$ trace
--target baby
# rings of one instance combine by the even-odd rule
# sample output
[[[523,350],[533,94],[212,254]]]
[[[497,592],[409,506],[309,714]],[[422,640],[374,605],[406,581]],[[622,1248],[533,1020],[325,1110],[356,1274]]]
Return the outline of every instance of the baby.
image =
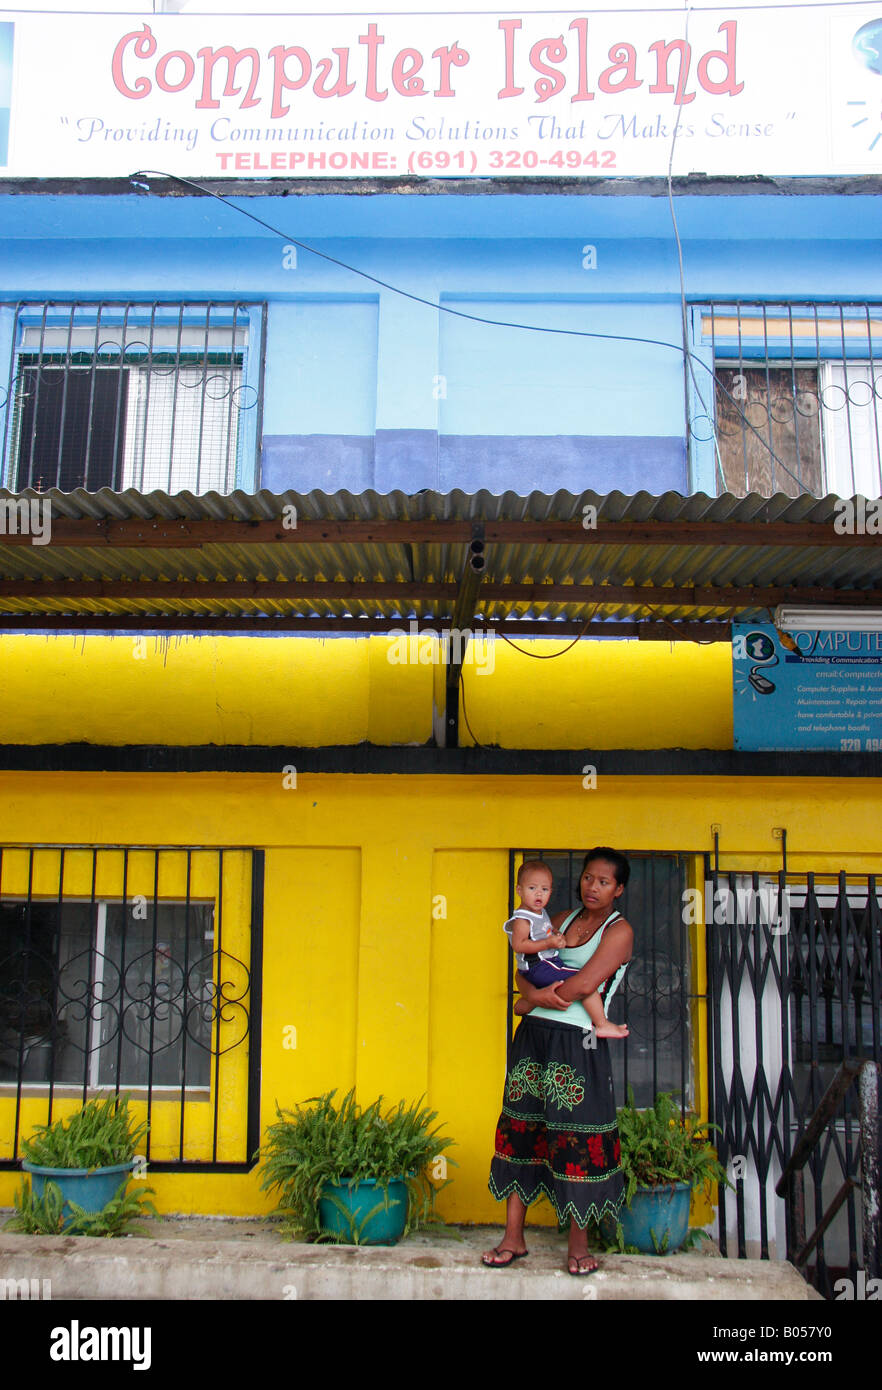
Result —
[[[578,973],[578,968],[564,965],[558,961],[558,951],[566,946],[565,935],[555,932],[546,909],[553,888],[553,876],[547,865],[541,860],[528,860],[519,867],[516,886],[521,905],[503,926],[517,959],[517,968],[537,989],[559,983]],[[629,1033],[626,1027],[609,1022],[606,1018],[600,994],[596,991],[581,1001],[591,1020],[597,1037],[624,1037]]]

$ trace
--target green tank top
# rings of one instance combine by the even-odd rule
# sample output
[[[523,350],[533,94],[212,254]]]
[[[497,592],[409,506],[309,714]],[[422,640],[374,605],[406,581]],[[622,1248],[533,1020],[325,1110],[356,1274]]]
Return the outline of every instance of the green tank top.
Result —
[[[559,953],[558,960],[560,964],[580,969],[591,959],[598,947],[606,927],[622,916],[618,910],[614,910],[588,942],[579,947],[562,949]],[[594,1027],[580,1000],[574,1000],[566,1011],[538,1007],[533,1009],[528,1017],[543,1018],[589,1030]],[[605,1010],[625,971],[626,962],[616,972],[604,997]],[[574,909],[559,930],[564,933],[581,909]]]

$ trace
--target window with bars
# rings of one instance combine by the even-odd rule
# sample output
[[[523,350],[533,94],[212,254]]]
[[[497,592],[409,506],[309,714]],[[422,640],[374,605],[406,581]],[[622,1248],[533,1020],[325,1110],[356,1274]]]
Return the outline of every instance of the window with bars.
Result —
[[[186,1091],[209,1087],[213,980],[213,903],[149,903],[145,901],[50,902],[26,899],[0,902],[0,938],[7,953],[0,968],[0,1000],[8,1000],[12,988],[27,992],[29,1002],[22,1012],[0,1007],[0,1084],[21,1081],[31,1084],[77,1085],[85,1081],[88,1087],[180,1087],[184,1078]]]
[[[716,475],[716,490],[744,496],[747,492],[878,497],[882,485],[882,303],[751,305],[738,302],[695,306],[693,323],[696,354],[714,371],[714,380],[696,367],[690,410],[693,464],[703,456],[703,476]]]
[[[260,369],[264,306],[218,302],[168,304],[51,302],[42,304],[22,303],[1,310],[11,350],[2,421],[6,485],[17,491],[28,487],[97,490],[101,488],[205,492],[255,486],[261,395]]]
[[[244,1172],[259,1141],[260,1022],[263,853],[243,848],[36,847],[0,847],[0,1169],[15,1166],[27,1124],[52,1121],[57,1103],[67,1106],[104,1091],[128,1091],[151,1120],[147,1158],[170,1170],[183,1166]]]

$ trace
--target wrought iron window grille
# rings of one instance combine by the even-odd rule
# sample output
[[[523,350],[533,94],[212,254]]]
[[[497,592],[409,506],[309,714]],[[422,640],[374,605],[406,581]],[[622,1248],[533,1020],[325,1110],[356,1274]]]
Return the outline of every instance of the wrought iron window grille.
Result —
[[[13,490],[98,488],[203,492],[255,485],[262,399],[262,353],[266,305],[214,301],[177,303],[51,301],[0,306],[0,340],[8,342],[9,374],[0,392],[5,484]]]
[[[29,1118],[36,1101],[45,1112],[39,1122],[51,1123],[56,1102],[123,1090],[145,1104],[152,1130],[145,1155],[155,1171],[247,1171],[259,1143],[259,1106],[263,852],[237,849],[77,849],[73,847],[0,848],[0,1168],[17,1167],[26,1101]],[[91,879],[91,892],[82,892],[84,878]],[[192,1105],[208,1113],[199,1121]]]
[[[702,303],[692,307],[693,350],[715,374],[715,382],[696,390],[690,379],[687,389],[693,476],[716,477],[718,490],[744,496],[747,492],[878,497],[882,487],[882,302],[756,304],[735,301]]]

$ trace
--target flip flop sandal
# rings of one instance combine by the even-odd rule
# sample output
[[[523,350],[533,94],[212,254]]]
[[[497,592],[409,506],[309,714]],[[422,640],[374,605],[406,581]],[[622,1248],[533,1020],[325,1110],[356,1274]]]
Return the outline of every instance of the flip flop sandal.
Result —
[[[573,1277],[584,1277],[596,1273],[600,1265],[596,1261],[592,1268],[586,1269],[578,1268],[574,1270],[569,1267],[570,1263],[575,1263],[580,1266],[584,1260],[594,1259],[593,1255],[588,1255],[579,1257],[573,1256],[568,1256],[568,1271],[569,1275]]]
[[[525,1251],[520,1253],[514,1252],[506,1248],[496,1247],[490,1253],[496,1256],[509,1255],[510,1259],[502,1260],[488,1261],[482,1258],[482,1264],[489,1269],[500,1269],[509,1267],[515,1261],[526,1257],[529,1252]]]

